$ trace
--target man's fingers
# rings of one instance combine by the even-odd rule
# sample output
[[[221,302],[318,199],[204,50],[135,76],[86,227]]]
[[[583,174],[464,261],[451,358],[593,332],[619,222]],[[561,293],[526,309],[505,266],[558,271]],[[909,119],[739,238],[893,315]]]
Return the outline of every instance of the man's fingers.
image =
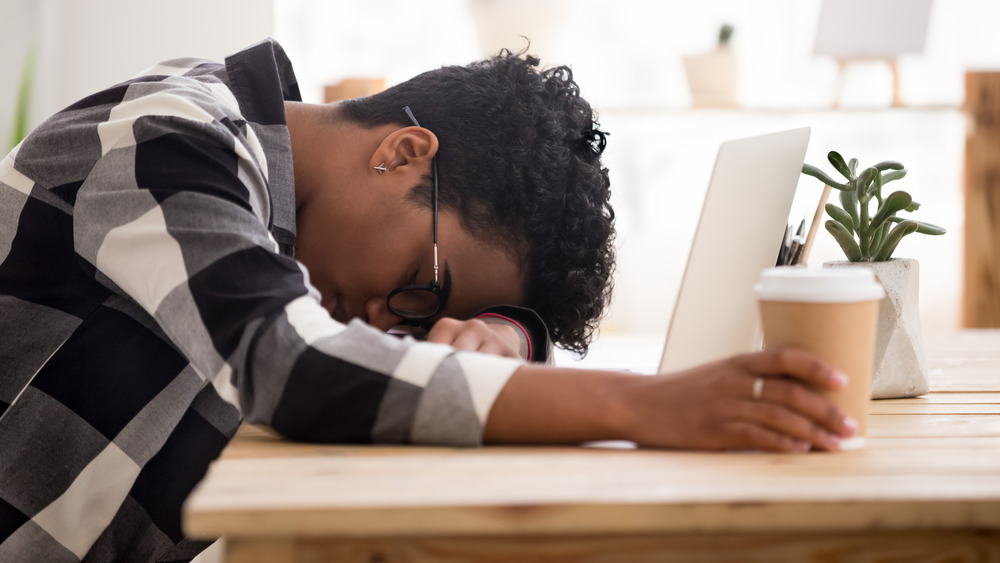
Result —
[[[726,424],[723,428],[723,433],[729,444],[725,449],[751,450],[759,450],[779,452],[807,452],[810,448],[810,442],[799,440],[750,422],[744,421],[734,421]]]
[[[478,351],[483,351],[484,346],[492,340],[495,336],[493,332],[481,321],[474,319],[460,323],[459,328],[455,333],[452,343],[454,347],[465,350]]]
[[[429,332],[426,341],[445,344],[461,350],[473,351],[515,358],[519,357],[518,350],[500,336],[499,332],[493,330],[485,323],[475,319],[467,321],[461,321],[445,318],[438,321]]]
[[[752,372],[764,375],[780,376],[785,375],[805,381],[821,389],[835,391],[844,387],[847,382],[847,376],[825,362],[817,356],[805,351],[789,348],[780,348],[742,356],[741,358],[747,368]]]
[[[813,423],[817,424],[829,432],[844,437],[851,437],[857,429],[857,422],[849,419],[827,399],[813,390],[791,379],[779,378],[765,378],[761,393],[760,403],[771,403],[784,406],[797,412]]]
[[[808,417],[777,404],[759,401],[743,403],[741,418],[753,423],[775,433],[782,435],[799,442],[804,442],[829,451],[839,451],[840,438],[833,434],[831,430],[822,427]]]
[[[483,343],[477,351],[484,353],[494,354],[494,355],[513,358],[520,358],[519,354],[510,347],[491,340]]]
[[[448,318],[442,318],[433,325],[427,334],[426,341],[451,345],[454,341],[461,326],[461,322]]]

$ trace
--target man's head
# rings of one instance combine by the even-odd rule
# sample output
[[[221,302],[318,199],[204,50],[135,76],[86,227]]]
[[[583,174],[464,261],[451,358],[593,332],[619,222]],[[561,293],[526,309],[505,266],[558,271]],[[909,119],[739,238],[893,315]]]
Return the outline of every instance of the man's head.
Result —
[[[536,310],[550,327],[555,344],[583,353],[610,297],[613,264],[614,214],[609,202],[609,178],[599,159],[606,145],[605,133],[598,130],[591,107],[581,96],[568,67],[537,71],[538,59],[505,53],[464,67],[452,66],[430,71],[373,96],[342,103],[342,116],[363,126],[410,125],[402,107],[409,106],[423,127],[435,133],[440,144],[436,154],[440,179],[440,208],[457,212],[463,229],[484,242],[507,250],[522,265],[525,280],[523,305]],[[429,176],[411,191],[409,198],[429,207],[433,193]]]

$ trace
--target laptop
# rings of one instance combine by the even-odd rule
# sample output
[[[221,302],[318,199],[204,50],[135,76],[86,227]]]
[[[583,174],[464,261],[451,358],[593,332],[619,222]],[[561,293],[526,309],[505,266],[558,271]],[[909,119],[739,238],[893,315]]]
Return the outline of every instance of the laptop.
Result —
[[[718,153],[669,326],[659,369],[660,373],[680,370],[757,349],[759,321],[753,289],[761,271],[775,265],[786,227],[810,136],[810,128],[806,127],[759,136],[723,142]]]

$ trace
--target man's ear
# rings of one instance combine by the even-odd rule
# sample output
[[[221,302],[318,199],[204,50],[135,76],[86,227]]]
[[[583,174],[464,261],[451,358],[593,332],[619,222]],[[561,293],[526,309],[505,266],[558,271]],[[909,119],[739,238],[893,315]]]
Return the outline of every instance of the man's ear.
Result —
[[[372,157],[372,168],[376,171],[375,167],[384,165],[386,173],[391,173],[420,176],[429,172],[431,160],[437,153],[439,145],[436,135],[428,129],[414,126],[408,126],[394,131],[385,137],[376,150]]]

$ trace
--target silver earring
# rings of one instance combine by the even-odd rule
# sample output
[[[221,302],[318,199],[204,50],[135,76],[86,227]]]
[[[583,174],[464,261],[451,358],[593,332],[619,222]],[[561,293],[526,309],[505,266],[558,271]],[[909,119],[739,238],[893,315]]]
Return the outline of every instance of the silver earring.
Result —
[[[373,169],[377,171],[379,175],[382,175],[387,169],[384,162],[383,162],[378,165],[379,166],[374,166]]]

